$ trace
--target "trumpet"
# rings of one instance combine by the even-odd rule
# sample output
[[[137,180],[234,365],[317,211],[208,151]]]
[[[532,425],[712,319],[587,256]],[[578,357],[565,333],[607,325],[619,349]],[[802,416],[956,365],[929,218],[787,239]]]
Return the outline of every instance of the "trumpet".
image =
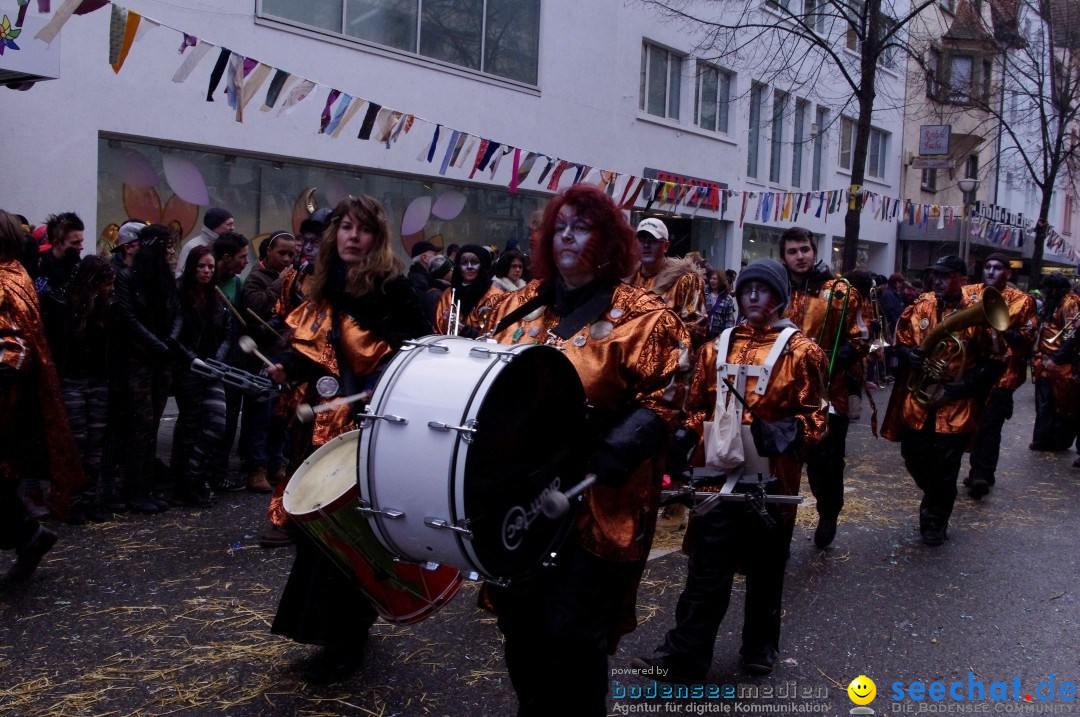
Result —
[[[829,377],[833,375],[836,356],[843,336],[846,314],[852,290],[851,283],[846,279],[837,279],[833,285],[827,304],[826,311],[821,328],[815,342],[821,347],[831,318],[838,311],[838,320],[835,334],[831,350],[827,350],[830,357],[829,366]],[[836,309],[837,300],[843,300],[840,308]],[[846,290],[837,288],[841,283],[845,285]]]
[[[449,314],[447,325],[447,330],[446,334],[450,336],[457,336],[460,328],[460,309],[461,311],[460,301],[456,301],[456,289],[451,289],[451,296]]]
[[[1050,353],[1057,349],[1063,338],[1068,339],[1075,333],[1077,326],[1077,322],[1080,321],[1080,312],[1078,312],[1067,320],[1062,328],[1051,336],[1043,341],[1044,352]],[[1043,327],[1044,331],[1050,327]]]
[[[916,402],[927,408],[937,407],[945,401],[945,385],[963,379],[967,348],[958,334],[964,329],[976,325],[987,325],[999,331],[1007,330],[1010,322],[1007,303],[1000,292],[995,287],[986,287],[980,301],[943,319],[925,336],[920,348],[927,354],[921,370],[911,375],[906,385]],[[951,369],[956,363],[956,370]]]

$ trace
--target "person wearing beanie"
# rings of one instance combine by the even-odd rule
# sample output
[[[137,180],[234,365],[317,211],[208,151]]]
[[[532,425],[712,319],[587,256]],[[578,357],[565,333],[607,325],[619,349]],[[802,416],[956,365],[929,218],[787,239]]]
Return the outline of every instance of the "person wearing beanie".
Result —
[[[1000,292],[1008,305],[1009,329],[999,333],[999,340],[993,344],[994,353],[1005,360],[1006,370],[991,390],[980,413],[980,418],[969,458],[970,472],[963,482],[972,498],[980,499],[989,493],[996,480],[995,472],[998,463],[1003,423],[1013,416],[1013,392],[1027,381],[1027,367],[1037,330],[1035,301],[1025,293],[1009,285],[1011,275],[1010,258],[1001,252],[993,252],[983,261],[983,283],[964,286],[963,293],[974,301],[981,301],[986,287],[992,287]]]
[[[863,297],[848,283],[834,278],[825,263],[819,260],[816,242],[810,231],[797,226],[786,230],[780,237],[781,256],[791,288],[791,305],[787,314],[807,337],[819,343],[830,359],[828,383],[830,405],[828,434],[806,458],[808,481],[816,501],[818,521],[814,536],[815,546],[825,549],[835,538],[839,516],[844,504],[844,488],[843,483],[850,404],[849,378],[853,371],[860,372],[859,364],[868,352],[870,340],[869,327],[863,318]]]
[[[428,270],[429,263],[439,253],[439,247],[429,241],[421,240],[414,244],[410,253],[412,260],[408,273],[408,278],[419,299],[423,302],[423,297],[430,285]]]
[[[657,218],[646,218],[638,224],[636,234],[640,247],[641,256],[639,267],[627,281],[630,285],[644,289],[661,297],[681,318],[689,331],[695,350],[705,339],[705,285],[703,272],[692,260],[668,257],[667,252],[670,246],[669,232],[663,221]]]
[[[450,326],[450,319],[452,299],[457,303],[459,320],[458,335],[473,338],[483,333],[488,326],[488,314],[474,311],[495,294],[505,293],[493,284],[491,261],[491,254],[484,246],[469,244],[461,247],[458,254],[458,259],[451,276],[450,287],[444,290],[436,310],[434,326],[436,333],[448,333]]]
[[[187,256],[195,246],[207,246],[212,248],[214,242],[220,234],[235,231],[235,221],[232,213],[227,209],[219,207],[213,207],[206,210],[203,217],[203,226],[199,234],[188,239],[183,245],[178,256],[174,272],[175,278],[179,279],[185,265]]]
[[[982,322],[954,329],[949,337],[942,337],[951,356],[943,370],[944,378],[933,377],[926,369],[928,356],[936,355],[939,343],[926,344],[930,335],[944,318],[975,305],[975,299],[963,292],[967,271],[967,263],[960,256],[950,255],[939,259],[929,268],[932,291],[924,293],[901,314],[896,333],[896,356],[904,368],[891,395],[881,433],[882,437],[899,443],[906,468],[923,494],[918,515],[922,542],[929,546],[940,546],[948,539],[947,530],[957,494],[957,483],[963,455],[970,443],[980,418],[979,413],[990,391],[1005,370],[1004,356],[993,353],[993,339],[990,328]],[[962,342],[963,352],[953,349],[954,341]]]
[[[789,320],[782,317],[789,299],[785,266],[770,258],[750,262],[737,277],[736,292],[744,322],[725,330],[717,341],[705,344],[699,355],[687,404],[690,431],[705,437],[704,463],[724,467],[729,476],[738,475],[742,484],[759,485],[771,494],[799,495],[803,455],[824,437],[827,425],[826,384],[828,361],[824,352]],[[652,678],[672,682],[701,683],[711,667],[716,638],[730,601],[735,573],[740,566],[746,572],[746,597],[740,654],[744,671],[756,675],[770,674],[778,657],[785,567],[795,524],[795,505],[764,503],[770,522],[741,503],[723,502],[711,510],[691,518],[692,543],[685,586],[676,605],[676,623],[652,655],[633,658],[630,664]],[[732,459],[720,442],[707,440],[727,421],[738,423],[744,460]],[[746,411],[726,386],[717,382],[720,369],[751,408]],[[765,377],[765,391],[758,392]]]
[[[1080,320],[1080,297],[1070,291],[1068,279],[1056,272],[1042,278],[1041,290],[1043,304],[1038,316],[1039,325],[1033,371],[1036,389],[1036,417],[1030,449],[1038,451],[1068,451],[1080,430],[1080,418],[1077,414],[1077,406],[1080,402],[1080,385],[1072,380],[1072,365],[1064,360],[1063,343],[1076,333],[1075,327]],[[1073,466],[1080,467],[1080,458]]]

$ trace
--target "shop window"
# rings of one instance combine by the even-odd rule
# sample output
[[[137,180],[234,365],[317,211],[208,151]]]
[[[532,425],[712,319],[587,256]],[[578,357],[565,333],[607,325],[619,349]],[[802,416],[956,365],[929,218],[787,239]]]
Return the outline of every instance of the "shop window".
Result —
[[[681,95],[681,78],[683,57],[671,51],[644,41],[642,47],[639,92],[639,109],[655,116],[678,120]]]

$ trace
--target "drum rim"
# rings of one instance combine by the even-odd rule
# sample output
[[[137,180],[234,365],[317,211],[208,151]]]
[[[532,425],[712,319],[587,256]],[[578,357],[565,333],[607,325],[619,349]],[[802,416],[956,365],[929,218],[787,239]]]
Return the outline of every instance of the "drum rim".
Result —
[[[282,495],[282,506],[291,518],[299,522],[310,522],[318,519],[341,508],[346,504],[355,501],[358,495],[358,487],[354,480],[348,490],[338,495],[330,502],[321,504],[299,513],[291,512],[288,508],[288,502],[290,494],[290,486],[299,484],[294,482],[303,478],[318,461],[316,460],[323,452],[330,453],[339,448],[342,444],[352,442],[357,444],[357,455],[359,455],[359,430],[352,430],[338,435],[318,448],[307,457],[290,477]]]

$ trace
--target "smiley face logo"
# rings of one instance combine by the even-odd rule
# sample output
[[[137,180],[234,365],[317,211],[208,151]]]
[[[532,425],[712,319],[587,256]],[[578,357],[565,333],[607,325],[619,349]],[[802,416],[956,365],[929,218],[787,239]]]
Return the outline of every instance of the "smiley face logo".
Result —
[[[876,685],[872,680],[864,675],[860,675],[850,683],[847,690],[849,697],[854,704],[862,706],[868,704],[873,701],[876,696]]]

